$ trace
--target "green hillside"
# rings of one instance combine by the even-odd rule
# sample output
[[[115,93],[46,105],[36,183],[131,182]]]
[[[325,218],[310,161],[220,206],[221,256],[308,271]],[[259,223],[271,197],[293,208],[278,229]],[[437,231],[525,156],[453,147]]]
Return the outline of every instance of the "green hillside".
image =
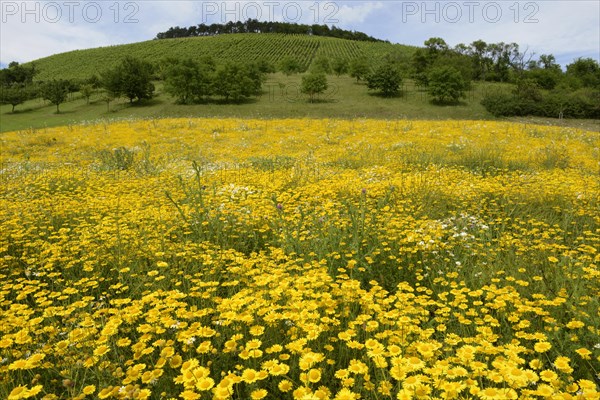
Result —
[[[302,35],[268,34],[229,34],[217,36],[155,40],[130,44],[73,51],[54,55],[34,61],[37,68],[40,72],[36,77],[37,81],[56,77],[69,78],[85,78],[116,65],[124,56],[128,55],[155,62],[166,57],[184,58],[189,57],[197,59],[210,54],[217,62],[230,61],[243,61],[255,59],[265,59],[273,63],[288,55],[296,58],[304,68],[308,67],[314,58],[321,55],[354,58],[365,55],[373,64],[377,64],[388,53],[410,56],[416,47],[378,42],[364,42],[325,37]]]

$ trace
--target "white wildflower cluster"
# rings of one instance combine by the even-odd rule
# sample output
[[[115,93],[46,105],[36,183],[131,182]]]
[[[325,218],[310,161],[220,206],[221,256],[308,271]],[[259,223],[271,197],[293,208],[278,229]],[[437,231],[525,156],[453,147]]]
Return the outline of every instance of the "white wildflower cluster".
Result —
[[[447,218],[439,222],[441,223],[441,227],[446,230],[450,230],[453,238],[460,238],[466,241],[474,240],[478,233],[489,230],[489,226],[482,221],[478,217],[465,213],[461,213],[460,215]]]

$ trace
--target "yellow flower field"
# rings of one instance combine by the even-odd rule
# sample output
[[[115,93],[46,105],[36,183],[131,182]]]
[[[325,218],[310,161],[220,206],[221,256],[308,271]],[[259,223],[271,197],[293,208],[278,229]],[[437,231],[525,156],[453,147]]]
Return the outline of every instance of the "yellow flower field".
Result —
[[[5,399],[500,399],[600,399],[600,184],[599,180],[600,140],[597,133],[565,128],[481,121],[271,120],[165,119],[91,124],[2,134],[0,174],[0,398]]]

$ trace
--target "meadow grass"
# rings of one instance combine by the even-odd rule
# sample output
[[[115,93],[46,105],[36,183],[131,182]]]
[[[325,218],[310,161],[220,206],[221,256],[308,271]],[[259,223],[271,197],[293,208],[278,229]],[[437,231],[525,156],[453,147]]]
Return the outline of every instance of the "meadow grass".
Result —
[[[597,133],[564,127],[549,127],[489,121],[180,118],[115,121],[3,133],[0,137],[2,151],[0,221],[0,398],[235,399],[482,399],[599,398],[600,348],[600,227],[598,163],[600,144]]]

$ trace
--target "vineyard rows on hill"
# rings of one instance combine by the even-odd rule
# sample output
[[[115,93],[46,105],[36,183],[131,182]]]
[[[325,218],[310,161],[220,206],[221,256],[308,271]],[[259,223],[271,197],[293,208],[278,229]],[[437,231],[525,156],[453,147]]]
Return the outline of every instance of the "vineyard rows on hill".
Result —
[[[284,56],[294,56],[304,69],[308,68],[314,58],[322,55],[333,58],[338,57],[349,58],[366,57],[376,66],[386,54],[393,52],[409,54],[413,51],[413,47],[383,43],[358,42],[333,38],[299,35],[267,34],[232,34],[223,36],[157,40],[122,45],[81,50],[58,54],[34,61],[39,72],[35,79],[44,80],[53,78],[84,79],[117,65],[121,59],[127,55],[153,62],[157,62],[167,57],[197,59],[209,55],[219,63],[230,61],[243,62],[263,59],[275,64]]]

